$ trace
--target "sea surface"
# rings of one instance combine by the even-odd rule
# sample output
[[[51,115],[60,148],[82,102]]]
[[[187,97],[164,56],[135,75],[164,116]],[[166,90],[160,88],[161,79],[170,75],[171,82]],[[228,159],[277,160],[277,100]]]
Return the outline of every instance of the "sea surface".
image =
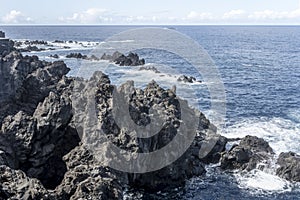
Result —
[[[281,152],[293,151],[300,154],[300,26],[161,26],[184,34],[199,43],[210,56],[217,68],[226,93],[226,112],[225,125],[219,132],[228,137],[242,137],[246,135],[254,135],[263,138],[270,143],[277,155]],[[194,72],[186,61],[173,54],[152,49],[138,51],[139,55],[146,60],[146,66],[155,66],[162,72],[158,74],[150,71],[140,71],[136,68],[128,67],[120,67],[100,61],[80,61],[76,59],[66,59],[66,55],[71,52],[80,52],[88,55],[108,38],[123,31],[143,27],[131,26],[0,26],[1,30],[5,31],[7,36],[15,41],[34,40],[44,40],[53,45],[54,50],[26,53],[30,55],[37,55],[42,59],[54,61],[49,55],[58,54],[71,69],[69,75],[88,77],[96,67],[108,74],[114,84],[119,85],[129,79],[133,79],[138,87],[143,87],[153,79],[166,87],[176,84],[181,89],[178,95],[188,100],[191,105],[202,110],[210,119],[210,96],[207,87],[207,83],[184,84],[176,81],[181,74],[192,75],[201,80],[201,75]],[[257,170],[244,174],[235,172],[229,173],[220,172],[217,166],[207,166],[207,176],[190,179],[184,188],[179,188],[170,193],[164,191],[154,194],[145,194],[141,191],[128,191],[126,199],[131,199],[135,196],[154,198],[164,198],[171,195],[175,198],[182,199],[300,199],[300,186],[281,179],[274,175],[276,166],[275,160],[273,165],[263,171]],[[71,41],[61,44],[53,43],[54,40]],[[174,70],[170,70],[165,66],[172,66]]]

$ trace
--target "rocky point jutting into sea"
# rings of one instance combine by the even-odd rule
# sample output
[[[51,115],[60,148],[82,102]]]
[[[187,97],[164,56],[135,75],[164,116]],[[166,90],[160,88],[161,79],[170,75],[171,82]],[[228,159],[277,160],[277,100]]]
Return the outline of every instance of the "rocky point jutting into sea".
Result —
[[[67,76],[69,69],[63,61],[50,62],[42,61],[36,56],[25,56],[14,48],[14,43],[6,38],[4,33],[0,32],[0,170],[0,199],[123,199],[125,188],[136,188],[148,191],[158,191],[185,185],[186,180],[194,176],[205,176],[205,166],[212,163],[219,163],[219,167],[225,172],[231,170],[250,171],[254,169],[262,169],[274,156],[274,152],[267,142],[260,138],[249,136],[240,139],[234,138],[239,143],[233,146],[227,151],[225,147],[229,139],[217,134],[215,126],[199,111],[189,107],[188,103],[176,95],[175,89],[163,89],[154,81],[149,83],[145,89],[135,88],[133,81],[128,81],[117,89],[129,98],[130,114],[135,123],[143,126],[149,124],[149,111],[152,106],[161,114],[166,112],[168,117],[163,127],[158,134],[146,139],[137,139],[133,133],[128,131],[127,123],[122,123],[123,127],[117,126],[112,116],[112,93],[116,88],[112,85],[108,76],[101,72],[97,72],[88,80]],[[126,150],[136,154],[140,152],[150,152],[162,148],[172,140],[177,133],[189,137],[191,129],[179,130],[182,115],[180,111],[184,111],[191,118],[199,118],[195,138],[188,150],[175,162],[157,171],[135,174],[115,170],[96,159],[94,154],[82,142],[80,136],[80,130],[76,129],[76,116],[84,116],[87,105],[83,105],[83,109],[75,115],[72,100],[77,98],[90,96],[92,92],[96,92],[94,96],[96,104],[98,122],[111,142]],[[278,160],[277,175],[291,181],[300,181],[300,157],[292,152],[280,153]],[[93,88],[83,88],[79,97],[74,92],[75,84],[92,85],[91,82],[97,80]],[[216,141],[212,149],[204,155],[199,153],[212,138]],[[106,151],[106,147],[100,150]]]

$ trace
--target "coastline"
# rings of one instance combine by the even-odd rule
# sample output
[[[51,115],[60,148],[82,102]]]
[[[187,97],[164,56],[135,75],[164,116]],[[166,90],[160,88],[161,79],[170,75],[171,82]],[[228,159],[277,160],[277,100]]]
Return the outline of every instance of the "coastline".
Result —
[[[218,163],[221,158],[221,167],[225,170],[236,169],[250,171],[262,166],[256,166],[261,162],[267,162],[273,155],[273,151],[263,139],[247,136],[242,139],[240,143],[229,150],[225,150],[227,139],[219,135],[217,141],[212,151],[203,158],[196,157],[202,145],[209,140],[210,135],[205,131],[198,135],[192,148],[196,151],[196,156],[189,150],[179,163],[175,163],[165,169],[152,174],[138,176],[115,171],[102,166],[81,144],[76,130],[73,123],[72,102],[69,97],[73,94],[71,89],[74,79],[65,76],[69,70],[63,62],[46,63],[33,56],[22,56],[18,51],[9,51],[2,56],[1,73],[10,80],[16,80],[18,84],[10,82],[14,89],[10,85],[7,97],[1,107],[2,112],[1,120],[2,126],[1,137],[3,137],[1,160],[5,166],[0,167],[3,180],[10,176],[5,184],[10,186],[1,188],[1,195],[13,195],[3,197],[30,198],[56,198],[60,199],[94,197],[102,193],[102,199],[109,198],[121,199],[123,191],[123,184],[131,187],[142,186],[151,190],[166,189],[169,184],[174,182],[175,186],[182,185],[190,177],[204,175],[205,171],[204,166],[211,163]],[[296,154],[290,153],[281,155],[278,162],[281,167],[277,169],[279,175],[290,180],[299,181],[299,175],[297,171],[300,162]],[[147,88],[150,96],[155,95],[162,90],[158,99],[165,99],[170,102],[170,97],[176,95],[170,90],[166,91],[153,83]],[[101,74],[99,90],[106,93],[102,97],[107,110],[111,107],[107,102],[110,95],[109,90],[100,89],[113,87],[106,75]],[[209,121],[204,117],[205,122],[200,130],[210,130]],[[166,142],[177,132],[172,129],[164,134],[168,135]],[[118,133],[118,137],[112,136],[113,140],[122,140],[128,136]],[[55,176],[59,179],[47,186],[47,180]],[[295,171],[291,173],[285,169],[293,166]],[[14,182],[13,176],[19,177],[22,181]],[[128,83],[122,87],[136,89]],[[67,182],[71,179],[79,180],[79,183]],[[121,144],[126,146],[133,141],[129,140]],[[58,168],[52,169],[46,168],[56,164]],[[12,142],[16,142],[13,149],[9,146]],[[162,138],[156,138],[154,142],[159,143]],[[103,121],[109,124],[108,119],[103,117]],[[15,68],[16,61],[22,64]],[[141,108],[137,107],[138,114],[142,112]],[[48,74],[48,79],[44,80],[44,74]],[[86,192],[85,187],[89,188],[92,192]],[[19,185],[27,185],[19,190]],[[171,96],[163,97],[164,92]],[[146,102],[144,106],[149,106],[150,102]],[[52,139],[43,141],[43,137]],[[44,172],[51,172],[46,177]],[[54,189],[54,193],[50,192],[49,188]],[[59,168],[68,169],[61,172]],[[139,94],[143,98],[144,91]],[[177,116],[173,116],[172,120],[176,120]],[[98,167],[96,174],[92,172]],[[189,164],[182,166],[185,161]],[[295,164],[286,166],[290,162]],[[109,176],[108,180],[103,177]],[[195,164],[194,158],[198,160]],[[110,127],[112,132],[114,127]]]

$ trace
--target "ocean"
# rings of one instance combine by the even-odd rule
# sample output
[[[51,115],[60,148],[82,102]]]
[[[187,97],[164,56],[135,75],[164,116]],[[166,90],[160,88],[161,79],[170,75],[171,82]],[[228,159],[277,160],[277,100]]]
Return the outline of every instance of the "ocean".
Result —
[[[264,138],[274,150],[277,155],[281,152],[293,151],[300,154],[300,41],[300,26],[162,26],[159,28],[167,28],[186,35],[200,44],[203,49],[208,53],[218,70],[221,80],[224,85],[226,97],[226,114],[224,127],[218,131],[226,137],[242,137],[248,135],[253,135]],[[210,96],[206,82],[191,85],[177,83],[176,79],[181,74],[192,75],[202,80],[201,74],[195,74],[187,62],[173,54],[153,49],[145,49],[136,52],[145,59],[148,66],[156,66],[161,73],[156,73],[149,71],[141,71],[129,67],[107,66],[107,63],[91,61],[79,61],[75,59],[69,59],[64,56],[71,52],[79,52],[87,55],[98,45],[115,34],[131,29],[143,28],[139,26],[1,26],[0,29],[6,32],[7,37],[17,41],[32,40],[44,40],[52,44],[54,50],[25,53],[31,55],[37,55],[42,59],[52,61],[56,60],[48,56],[55,54],[60,56],[59,60],[64,60],[71,69],[69,75],[88,77],[96,67],[109,75],[115,85],[119,85],[129,79],[133,79],[138,87],[143,87],[153,79],[167,88],[176,83],[182,89],[178,95],[188,100],[191,105],[202,110],[210,119]],[[256,170],[246,174],[221,172],[214,166],[209,166],[207,176],[203,178],[196,177],[188,181],[185,187],[176,190],[176,198],[187,199],[300,199],[300,185],[283,180],[275,176],[275,162],[274,166],[264,171]],[[162,192],[154,195],[162,198],[170,194]],[[55,40],[71,41],[61,44],[52,42]],[[139,191],[129,192],[128,199]],[[167,65],[173,67],[174,71],[168,70]],[[192,90],[196,95],[191,95]]]

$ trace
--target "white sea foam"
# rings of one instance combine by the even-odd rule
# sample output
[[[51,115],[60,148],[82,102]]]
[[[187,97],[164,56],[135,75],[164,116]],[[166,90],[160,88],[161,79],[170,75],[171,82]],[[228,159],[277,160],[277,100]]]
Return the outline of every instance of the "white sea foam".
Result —
[[[292,151],[300,154],[300,124],[292,121],[288,119],[278,118],[273,118],[269,119],[265,118],[260,118],[258,119],[251,119],[245,120],[227,128],[223,134],[227,137],[231,138],[242,137],[249,135],[260,137],[265,139],[270,145],[277,154],[283,152]]]
[[[281,192],[290,191],[294,185],[294,184],[277,176],[276,175],[276,169],[278,166],[276,164],[276,160],[280,152],[285,152],[292,151],[300,154],[300,128],[299,123],[293,120],[280,118],[273,118],[269,119],[265,118],[260,118],[258,119],[251,119],[245,120],[227,128],[223,135],[230,138],[243,137],[247,135],[257,136],[263,138],[268,141],[270,145],[276,153],[275,157],[270,160],[268,164],[263,171],[257,169],[250,172],[244,173],[235,173],[235,176],[241,188],[251,189],[255,192],[263,191],[268,192]],[[295,117],[297,112],[295,111],[293,116]]]
[[[117,43],[127,43],[134,42],[134,40],[120,40],[118,41],[108,41],[106,42]]]
[[[247,189],[252,189],[254,193],[255,192],[263,191],[276,192],[284,192],[291,191],[292,189],[292,183],[289,182],[273,174],[264,171],[258,170],[257,169],[247,173],[248,174],[235,173],[235,176],[239,184],[239,187]]]

